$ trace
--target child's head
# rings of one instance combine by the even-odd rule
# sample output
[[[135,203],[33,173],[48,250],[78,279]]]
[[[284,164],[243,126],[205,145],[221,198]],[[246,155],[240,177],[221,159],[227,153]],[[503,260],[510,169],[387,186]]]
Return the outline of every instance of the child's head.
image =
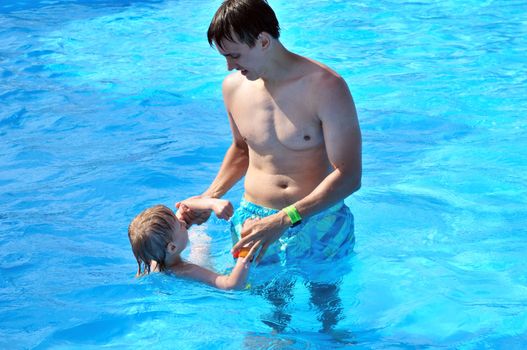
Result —
[[[155,261],[160,271],[165,270],[167,261],[170,261],[184,250],[188,243],[188,233],[184,222],[178,219],[172,210],[163,205],[156,205],[145,210],[135,217],[130,224],[128,230],[128,234],[134,255],[138,264],[138,269],[137,276],[150,273],[150,264]]]

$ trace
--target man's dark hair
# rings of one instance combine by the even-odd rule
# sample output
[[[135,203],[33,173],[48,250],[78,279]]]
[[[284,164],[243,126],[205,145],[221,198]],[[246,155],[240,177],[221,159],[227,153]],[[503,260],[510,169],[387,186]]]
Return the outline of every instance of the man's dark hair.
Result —
[[[249,47],[253,47],[258,36],[262,32],[266,32],[278,40],[280,33],[279,23],[273,10],[265,0],[226,0],[221,5],[216,12],[210,24],[207,34],[209,44],[222,47],[221,42],[225,39],[234,41],[233,33],[243,43],[247,44]]]

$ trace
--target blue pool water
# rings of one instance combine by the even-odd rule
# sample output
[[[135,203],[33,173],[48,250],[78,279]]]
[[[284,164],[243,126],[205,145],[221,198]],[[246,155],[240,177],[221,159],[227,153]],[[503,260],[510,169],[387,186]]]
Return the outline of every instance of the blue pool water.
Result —
[[[296,280],[286,294],[281,318],[289,319],[284,330],[276,333],[268,324],[277,321],[276,310],[265,298],[250,292],[222,292],[159,274],[139,280],[133,278],[136,267],[126,235],[128,221],[144,207],[160,202],[168,205],[204,190],[214,177],[231,137],[221,98],[220,84],[226,72],[225,61],[206,43],[205,32],[219,1],[0,0],[0,348],[76,349],[129,348],[226,349],[326,349],[353,346],[358,349],[525,349],[527,342],[527,96],[527,6],[524,1],[357,1],[271,0],[283,28],[283,42],[294,51],[326,63],[344,76],[354,95],[363,132],[364,172],[362,189],[346,200],[355,215],[357,245],[349,261],[352,268],[340,285],[339,323],[334,334],[319,333],[319,315],[302,280]],[[233,265],[228,253],[230,242],[225,222],[213,220],[192,232],[202,241],[211,236],[210,266],[224,272]],[[243,189],[238,185],[226,196],[236,204]]]

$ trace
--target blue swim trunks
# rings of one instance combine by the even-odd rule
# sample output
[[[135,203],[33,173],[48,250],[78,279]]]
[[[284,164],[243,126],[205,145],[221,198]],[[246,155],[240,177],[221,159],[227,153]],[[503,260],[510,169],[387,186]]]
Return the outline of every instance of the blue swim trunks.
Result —
[[[352,253],[355,241],[354,230],[354,218],[350,210],[342,201],[326,210],[303,220],[301,224],[287,229],[279,239],[269,247],[260,264],[278,263],[285,265],[295,264],[301,261],[320,262],[331,262],[346,256]],[[276,213],[280,210],[260,206],[242,199],[231,220],[231,235],[234,244],[239,240],[243,225],[246,220],[266,217]]]

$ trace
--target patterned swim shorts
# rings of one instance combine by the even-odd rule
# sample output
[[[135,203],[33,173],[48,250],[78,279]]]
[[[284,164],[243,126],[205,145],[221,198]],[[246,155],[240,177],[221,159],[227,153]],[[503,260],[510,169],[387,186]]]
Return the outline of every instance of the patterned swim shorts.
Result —
[[[309,258],[310,262],[327,262],[347,256],[353,251],[355,241],[354,230],[354,218],[349,208],[342,201],[335,205],[302,221],[299,225],[287,229],[279,239],[269,247],[261,263],[262,264],[279,263],[283,265],[294,263]],[[231,220],[231,234],[234,245],[239,239],[244,222],[248,219],[256,219],[266,217],[276,213],[280,210],[260,206],[242,199]]]

